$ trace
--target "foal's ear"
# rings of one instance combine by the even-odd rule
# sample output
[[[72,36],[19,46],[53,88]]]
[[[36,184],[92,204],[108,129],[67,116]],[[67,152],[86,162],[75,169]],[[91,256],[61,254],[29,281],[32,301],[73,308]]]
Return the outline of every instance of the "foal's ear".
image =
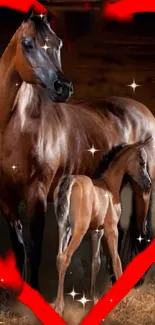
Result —
[[[34,14],[34,6],[32,5],[26,15],[24,21],[25,22],[30,19],[30,18],[34,16],[35,12]]]
[[[147,159],[147,153],[145,149],[143,148],[145,147],[141,147],[139,150],[140,158],[144,160],[145,162]]]

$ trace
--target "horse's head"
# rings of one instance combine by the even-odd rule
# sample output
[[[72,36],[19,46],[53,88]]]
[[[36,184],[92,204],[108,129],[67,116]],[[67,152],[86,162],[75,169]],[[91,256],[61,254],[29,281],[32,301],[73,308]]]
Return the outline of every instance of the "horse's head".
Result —
[[[34,15],[32,9],[31,9],[21,27],[19,30],[17,40],[17,47],[15,59],[16,68],[22,79],[28,83],[34,84],[38,84],[46,88],[49,94],[51,99],[55,102],[66,102],[73,93],[73,87],[71,82],[67,80],[61,68],[61,60],[60,53],[62,45],[62,41],[57,36],[51,28],[49,21],[49,14],[47,13],[42,17],[38,15]]]
[[[127,173],[133,178],[135,182],[139,184],[140,187],[146,191],[150,190],[152,183],[150,176],[148,172],[148,159],[147,152],[145,148],[145,145],[153,139],[150,136],[148,139],[143,142],[136,144],[130,146],[129,161],[128,159],[127,166]]]

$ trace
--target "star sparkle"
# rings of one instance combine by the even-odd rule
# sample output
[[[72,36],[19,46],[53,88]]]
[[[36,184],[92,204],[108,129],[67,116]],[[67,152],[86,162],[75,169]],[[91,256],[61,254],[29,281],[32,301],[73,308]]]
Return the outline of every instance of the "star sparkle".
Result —
[[[84,308],[86,304],[86,303],[92,300],[87,299],[85,295],[86,294],[83,294],[82,298],[76,301],[79,301],[83,306]]]
[[[145,239],[141,237],[141,234],[137,239],[141,244],[142,239],[143,240]]]
[[[67,295],[70,295],[73,299],[74,301],[75,296],[80,294],[76,292],[75,293],[74,286],[72,290],[69,294],[68,292]]]
[[[41,19],[45,16],[41,13],[42,14],[38,15]]]
[[[14,165],[12,165],[12,169],[15,170],[17,167]]]
[[[2,279],[0,279],[1,282],[5,282],[4,281],[3,277]]]
[[[44,46],[41,47],[46,51],[48,51],[46,50],[50,48],[51,47],[47,46],[46,42]]]
[[[95,149],[94,145],[89,149],[87,151],[91,152],[92,156],[94,157],[95,152],[100,151],[97,149]]]
[[[48,42],[51,40],[47,37],[45,37],[45,41]]]
[[[136,83],[134,78],[133,81],[130,85],[127,85],[127,86],[132,88],[133,90],[134,93],[135,91],[135,89],[140,86],[142,86],[137,84]]]
[[[108,300],[111,302],[113,302],[113,299]]]

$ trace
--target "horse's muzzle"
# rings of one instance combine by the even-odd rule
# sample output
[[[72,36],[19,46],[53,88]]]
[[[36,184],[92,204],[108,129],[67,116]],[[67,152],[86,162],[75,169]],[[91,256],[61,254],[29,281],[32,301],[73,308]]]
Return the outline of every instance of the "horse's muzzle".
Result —
[[[67,81],[61,81],[60,79],[56,79],[53,84],[54,93],[53,91],[51,94],[52,100],[55,102],[65,102],[70,98],[73,93],[73,86],[71,82]]]

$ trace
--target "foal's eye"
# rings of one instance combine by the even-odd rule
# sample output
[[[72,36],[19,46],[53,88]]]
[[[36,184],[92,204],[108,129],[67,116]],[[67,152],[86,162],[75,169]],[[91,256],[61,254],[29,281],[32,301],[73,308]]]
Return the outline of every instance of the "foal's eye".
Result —
[[[27,50],[30,50],[34,48],[34,40],[30,37],[23,37],[22,42],[23,47]]]
[[[141,167],[145,167],[145,162],[141,161],[140,164]]]

